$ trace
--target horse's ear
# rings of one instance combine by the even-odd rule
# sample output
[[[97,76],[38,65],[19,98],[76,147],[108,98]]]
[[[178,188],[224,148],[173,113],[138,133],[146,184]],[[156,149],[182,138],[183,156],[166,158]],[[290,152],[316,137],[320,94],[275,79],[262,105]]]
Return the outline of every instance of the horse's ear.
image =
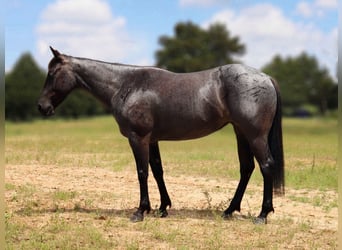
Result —
[[[56,50],[50,46],[50,48],[55,58],[57,58],[61,55],[59,51],[57,50]]]

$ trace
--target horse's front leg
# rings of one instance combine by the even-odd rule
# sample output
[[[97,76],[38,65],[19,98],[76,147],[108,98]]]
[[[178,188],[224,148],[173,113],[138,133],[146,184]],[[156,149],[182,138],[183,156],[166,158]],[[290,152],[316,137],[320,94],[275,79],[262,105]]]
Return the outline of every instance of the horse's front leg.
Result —
[[[148,185],[147,181],[148,177],[148,173],[149,151],[149,136],[141,137],[133,132],[129,138],[129,142],[133,152],[135,158],[140,189],[140,202],[138,210],[132,215],[131,220],[133,222],[143,221],[144,217],[144,212],[149,213],[151,209],[148,191]]]
[[[165,217],[168,215],[167,208],[168,206],[171,207],[171,201],[168,194],[164,180],[163,175],[163,170],[162,163],[159,150],[158,142],[150,144],[150,155],[149,160],[151,167],[153,175],[157,183],[160,194],[161,204],[159,209],[160,217]]]

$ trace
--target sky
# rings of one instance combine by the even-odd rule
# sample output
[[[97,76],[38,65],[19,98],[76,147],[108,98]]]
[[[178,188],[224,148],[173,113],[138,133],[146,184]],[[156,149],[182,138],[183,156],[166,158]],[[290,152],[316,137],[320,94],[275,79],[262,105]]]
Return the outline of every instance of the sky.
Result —
[[[283,57],[296,56],[303,52],[316,57],[322,67],[328,69],[332,77],[336,78],[338,46],[338,5],[337,0],[271,0],[267,1],[247,0],[151,0],[147,1],[131,0],[39,0],[35,1],[23,0],[6,0],[5,39],[5,71],[11,70],[18,59],[24,52],[30,52],[41,67],[45,70],[52,56],[48,46],[52,46],[63,53],[74,56],[91,58],[105,61],[141,65],[155,65],[155,53],[160,47],[158,43],[159,37],[163,35],[173,36],[173,29],[176,23],[181,22],[191,21],[205,29],[211,24],[217,22],[224,23],[232,36],[238,36],[240,40],[246,47],[246,54],[238,59],[247,65],[260,69],[272,60],[275,55],[279,55]]]

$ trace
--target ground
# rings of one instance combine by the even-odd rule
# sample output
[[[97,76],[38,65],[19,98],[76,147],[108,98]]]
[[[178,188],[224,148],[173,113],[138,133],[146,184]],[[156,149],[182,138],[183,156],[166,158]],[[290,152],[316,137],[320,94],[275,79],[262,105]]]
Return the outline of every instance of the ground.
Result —
[[[129,223],[129,216],[138,205],[139,193],[137,177],[134,168],[120,171],[113,171],[109,168],[61,167],[54,165],[7,165],[5,172],[7,214],[8,222],[15,222],[24,229],[20,234],[12,234],[10,238],[13,248],[22,241],[31,241],[34,236],[30,230],[36,231],[41,236],[41,242],[52,242],[58,248],[52,232],[59,232],[66,239],[74,239],[63,230],[68,228],[77,235],[79,230],[95,230],[104,243],[99,245],[103,249],[202,249],[261,249],[265,248],[278,249],[337,249],[337,231],[338,215],[336,201],[338,192],[286,188],[286,196],[274,198],[275,213],[271,213],[265,226],[252,225],[251,217],[259,214],[262,196],[262,185],[250,184],[243,200],[241,213],[237,213],[232,221],[225,221],[220,218],[221,211],[225,209],[236,188],[238,180],[233,181],[223,178],[218,178],[178,175],[165,174],[165,180],[172,202],[172,207],[167,218],[157,218],[151,212],[142,223]],[[159,206],[159,192],[151,174],[149,180],[151,205],[155,208]],[[63,245],[67,248],[93,249],[87,239],[79,239],[77,245]],[[51,229],[51,224],[56,226]],[[62,223],[71,224],[67,226]],[[57,226],[61,227],[60,232]]]

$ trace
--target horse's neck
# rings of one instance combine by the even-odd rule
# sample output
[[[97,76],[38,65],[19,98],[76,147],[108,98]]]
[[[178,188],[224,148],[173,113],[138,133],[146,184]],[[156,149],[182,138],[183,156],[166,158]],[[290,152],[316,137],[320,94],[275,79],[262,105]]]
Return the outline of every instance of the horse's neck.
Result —
[[[132,70],[130,66],[120,65],[113,64],[90,60],[84,59],[73,58],[74,69],[79,79],[78,78],[79,85],[88,91],[100,100],[106,105],[110,107],[112,99],[119,91],[123,82],[124,77],[128,72]]]

